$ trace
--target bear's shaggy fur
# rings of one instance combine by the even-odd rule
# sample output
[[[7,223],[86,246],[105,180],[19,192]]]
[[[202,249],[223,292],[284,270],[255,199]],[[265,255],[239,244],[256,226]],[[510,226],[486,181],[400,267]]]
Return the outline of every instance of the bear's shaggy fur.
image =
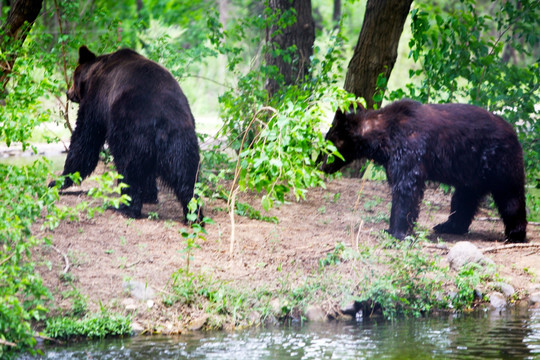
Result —
[[[79,49],[79,64],[75,70],[73,85],[67,93],[69,99],[79,104],[78,115],[64,169],[63,175],[79,172],[82,179],[90,175],[96,167],[100,151],[106,141],[114,158],[117,171],[124,177],[123,181],[130,186],[125,191],[132,199],[129,205],[118,210],[130,217],[140,217],[143,202],[157,202],[156,177],[160,177],[164,183],[174,191],[186,215],[188,203],[193,196],[199,163],[199,148],[194,119],[187,100],[180,87],[170,72],[161,66],[129,49],[123,49],[110,54],[97,56],[84,46]],[[71,186],[72,182],[68,177],[62,188]]]
[[[337,111],[332,126],[326,136],[337,148],[346,161],[337,158],[331,163],[324,161],[322,170],[331,174],[355,159],[368,158],[383,166],[392,190],[392,204],[389,233],[400,240],[410,231],[418,216],[420,202],[423,196],[426,181],[430,180],[447,184],[456,188],[451,201],[451,212],[448,220],[433,229],[439,233],[463,234],[467,232],[481,199],[487,194],[491,193],[504,223],[506,236],[509,241],[525,242],[527,225],[524,186],[525,180],[522,149],[513,128],[500,117],[478,107],[464,104],[423,104],[409,100],[401,100],[376,111],[367,111],[360,106],[355,111],[352,106],[348,112]]]

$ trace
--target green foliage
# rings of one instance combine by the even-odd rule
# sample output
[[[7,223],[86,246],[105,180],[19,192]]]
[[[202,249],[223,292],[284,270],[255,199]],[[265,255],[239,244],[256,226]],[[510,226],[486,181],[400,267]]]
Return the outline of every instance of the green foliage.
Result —
[[[495,112],[510,122],[516,130],[523,146],[527,174],[530,181],[536,182],[540,171],[540,144],[537,140],[537,135],[540,131],[540,124],[537,120],[540,100],[537,37],[540,26],[540,5],[537,1],[499,2],[484,8],[475,0],[461,0],[453,6],[443,8],[438,5],[425,2],[417,4],[418,8],[412,11],[410,50],[409,56],[421,67],[409,73],[413,83],[407,85],[406,91],[401,89],[390,94],[390,98],[399,98],[406,96],[425,102],[469,102]]]
[[[53,318],[46,320],[44,333],[49,337],[57,339],[75,339],[84,337],[91,339],[102,339],[108,336],[123,336],[132,334],[131,321],[129,317],[111,313],[103,309],[100,313],[93,314],[84,316],[82,319],[67,317]]]
[[[343,38],[339,32],[328,34],[328,47],[323,50],[317,45],[313,56],[309,75],[298,83],[283,87],[270,99],[263,85],[270,79],[277,80],[276,69],[263,64],[245,73],[239,73],[236,87],[224,93],[220,98],[221,114],[224,124],[220,134],[229,138],[229,144],[238,154],[236,169],[240,190],[254,190],[262,193],[261,206],[268,211],[276,203],[284,203],[286,195],[291,194],[297,199],[303,199],[309,187],[324,186],[323,175],[317,166],[317,158],[322,153],[336,155],[336,149],[324,140],[320,130],[330,113],[356,99],[336,86],[339,77],[335,74],[341,70]],[[281,23],[282,28],[287,26],[288,22]]]
[[[203,203],[201,198],[199,196],[192,198],[188,205],[189,212],[186,217],[190,224],[190,230],[183,228],[179,231],[182,237],[185,241],[185,247],[180,251],[186,254],[186,264],[185,271],[189,274],[191,255],[194,249],[197,249],[201,247],[195,242],[198,240],[206,240],[205,236],[207,233],[204,228],[205,224],[213,224],[214,222],[211,218],[205,217],[199,222],[197,222],[199,209],[203,208]]]
[[[420,247],[418,240],[408,237],[401,242],[389,237],[385,245],[393,248],[383,252],[382,257],[374,259],[371,252],[366,254],[369,260],[389,266],[383,274],[374,274],[369,278],[360,300],[370,300],[381,306],[385,317],[393,320],[398,316],[419,316],[427,314],[433,309],[444,309],[448,304],[444,301],[443,280],[446,275],[446,270],[437,264],[437,259],[425,254]]]
[[[220,328],[225,321],[231,323],[232,326],[239,326],[247,324],[251,322],[249,318],[250,313],[265,306],[269,301],[270,294],[265,290],[258,289],[248,290],[243,290],[237,289],[222,282],[214,280],[202,274],[187,273],[184,269],[179,269],[172,275],[168,285],[168,292],[172,294],[164,297],[164,303],[169,306],[178,303],[188,306],[196,306],[203,309],[207,314],[214,315],[209,328]]]
[[[462,309],[466,309],[470,308],[475,300],[475,293],[482,280],[482,268],[479,264],[473,263],[469,263],[462,267],[456,276],[455,283],[457,289],[457,293],[451,300],[453,307],[459,310]]]
[[[52,230],[58,226],[62,220],[76,221],[80,218],[81,214],[86,214],[87,218],[92,218],[97,214],[102,214],[106,209],[113,208],[117,208],[122,204],[127,205],[131,199],[127,194],[121,194],[123,188],[127,187],[126,183],[119,182],[123,177],[116,172],[111,170],[99,175],[91,176],[87,181],[95,181],[98,185],[89,189],[87,194],[90,200],[78,202],[74,207],[57,205],[51,208],[51,211],[45,217],[46,221],[44,226]],[[69,177],[76,183],[80,183],[80,177],[77,172]],[[63,178],[59,178],[55,187],[56,191],[63,182]]]
[[[51,212],[54,207],[54,202],[58,197],[56,190],[45,187],[48,170],[47,163],[37,162],[33,166],[23,167],[0,165],[0,228],[0,339],[17,344],[16,350],[31,350],[35,344],[30,322],[42,320],[47,310],[44,306],[44,301],[50,296],[49,291],[45,288],[39,275],[35,270],[35,264],[32,260],[32,249],[48,240],[37,238],[31,235],[30,226],[44,213]],[[0,344],[0,354],[6,351],[6,347]]]
[[[325,267],[331,265],[335,265],[340,263],[342,258],[342,255],[345,249],[345,245],[341,242],[337,243],[335,249],[331,252],[326,255],[326,257],[319,259],[319,271],[320,271]]]

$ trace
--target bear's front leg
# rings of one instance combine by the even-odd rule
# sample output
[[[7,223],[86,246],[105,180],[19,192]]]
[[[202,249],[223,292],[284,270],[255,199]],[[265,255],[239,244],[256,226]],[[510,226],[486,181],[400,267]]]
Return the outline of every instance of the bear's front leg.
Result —
[[[399,181],[392,185],[392,204],[390,220],[390,227],[388,231],[394,237],[401,240],[411,231],[417,219],[419,212],[419,205],[424,193],[425,185],[424,180],[421,178],[409,175],[410,176],[403,176]]]
[[[93,172],[97,165],[99,158],[99,153],[105,142],[106,130],[99,116],[91,109],[89,110],[88,106],[81,105],[79,109],[76,127],[72,135],[70,144],[62,175],[65,176],[79,172],[82,181]],[[60,189],[65,189],[73,185],[73,181],[68,176]],[[49,183],[49,187],[55,186],[57,182],[53,181]]]

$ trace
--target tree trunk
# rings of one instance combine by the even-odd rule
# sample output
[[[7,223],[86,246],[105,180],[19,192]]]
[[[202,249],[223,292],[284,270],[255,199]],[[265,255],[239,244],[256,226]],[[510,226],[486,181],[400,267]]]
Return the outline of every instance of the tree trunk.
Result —
[[[3,94],[9,78],[8,77],[11,72],[17,56],[17,51],[22,45],[34,21],[35,21],[41,10],[43,0],[17,0],[12,5],[9,11],[6,22],[2,26],[0,33],[0,52],[7,54],[5,59],[2,59],[0,63],[0,94]]]
[[[368,109],[373,107],[375,103],[373,97],[377,89],[377,77],[382,73],[387,79],[389,78],[397,57],[397,50],[403,27],[409,12],[412,0],[368,0],[363,24],[353,56],[349,64],[344,89],[360,97],[365,98]]]
[[[333,14],[332,18],[335,26],[337,27],[341,18],[341,0],[334,0],[333,3]]]
[[[273,14],[277,15],[279,19],[290,19],[291,14],[295,14],[296,21],[292,24],[283,28],[278,25],[278,21],[273,21],[272,25],[266,30],[266,40],[268,48],[265,56],[266,64],[270,66],[276,66],[281,78],[270,77],[266,84],[266,88],[270,96],[276,93],[282,85],[288,85],[303,81],[308,72],[310,65],[310,58],[313,54],[313,46],[315,38],[315,26],[312,14],[311,0],[269,0],[269,5],[272,10]],[[297,48],[292,50],[293,45]]]

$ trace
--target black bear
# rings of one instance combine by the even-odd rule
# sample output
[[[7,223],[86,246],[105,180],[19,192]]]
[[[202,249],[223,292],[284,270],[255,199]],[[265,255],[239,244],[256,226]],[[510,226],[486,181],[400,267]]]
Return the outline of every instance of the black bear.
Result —
[[[347,112],[337,111],[331,127],[326,136],[336,147],[345,160],[335,158],[334,162],[323,161],[322,170],[330,174],[356,159],[367,158],[384,167],[392,190],[392,203],[389,233],[399,239],[403,239],[417,219],[426,181],[430,180],[450,185],[455,188],[451,203],[451,212],[448,220],[434,227],[435,232],[441,233],[462,234],[467,232],[481,199],[490,192],[504,222],[506,238],[513,242],[524,242],[526,237],[525,179],[522,149],[512,126],[498,116],[478,107],[465,104],[423,104],[410,100],[400,100],[379,110],[367,111],[360,106],[355,109],[351,106]]]
[[[84,46],[79,49],[79,60],[73,76],[73,85],[66,94],[70,100],[79,104],[76,127],[72,135],[63,175],[79,172],[82,179],[90,175],[96,167],[100,151],[106,140],[118,172],[124,177],[123,181],[130,186],[125,191],[131,198],[130,205],[121,207],[119,211],[130,217],[140,217],[143,202],[157,202],[156,178],[160,177],[164,183],[174,191],[183,208],[184,216],[188,214],[187,205],[194,195],[194,188],[197,177],[199,162],[199,148],[194,119],[187,100],[179,85],[170,72],[158,64],[129,49],[123,49],[110,54],[97,56]],[[67,177],[62,188],[67,188],[74,183]]]

